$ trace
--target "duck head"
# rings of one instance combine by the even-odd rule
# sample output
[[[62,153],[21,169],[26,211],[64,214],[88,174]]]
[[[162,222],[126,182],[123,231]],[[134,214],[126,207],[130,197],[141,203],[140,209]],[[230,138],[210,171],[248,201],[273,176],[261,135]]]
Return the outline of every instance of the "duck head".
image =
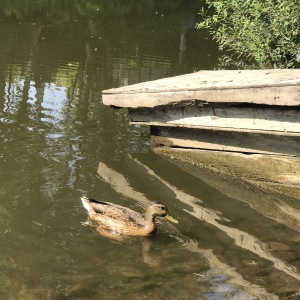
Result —
[[[177,224],[179,223],[177,220],[172,217],[167,208],[163,203],[156,201],[154,202],[152,202],[146,212],[146,217],[148,216],[152,216],[153,219],[155,219],[155,217],[164,217],[170,221]]]

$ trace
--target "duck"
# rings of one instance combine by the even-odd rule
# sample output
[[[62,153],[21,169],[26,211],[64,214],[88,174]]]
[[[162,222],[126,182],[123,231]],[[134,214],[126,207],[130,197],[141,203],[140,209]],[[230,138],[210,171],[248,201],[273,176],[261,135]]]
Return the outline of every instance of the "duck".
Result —
[[[105,229],[117,234],[128,236],[147,236],[155,234],[157,230],[157,227],[155,221],[156,217],[163,217],[172,222],[178,224],[179,222],[173,218],[164,204],[158,201],[152,202],[146,211],[144,215],[128,208],[113,203],[97,200],[83,196],[81,200],[84,207],[88,212],[90,219],[96,222],[99,228]]]

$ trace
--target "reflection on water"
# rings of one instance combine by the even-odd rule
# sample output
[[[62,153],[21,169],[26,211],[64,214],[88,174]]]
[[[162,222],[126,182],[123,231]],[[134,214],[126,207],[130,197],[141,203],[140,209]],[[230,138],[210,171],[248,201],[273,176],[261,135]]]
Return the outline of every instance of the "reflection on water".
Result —
[[[0,150],[0,299],[198,299],[297,299],[299,292],[299,206],[297,202],[286,202],[271,195],[263,194],[241,183],[217,179],[206,174],[193,174],[148,152],[149,148],[148,128],[128,125],[126,111],[109,109],[101,104],[101,90],[128,84],[205,69],[213,69],[217,55],[214,44],[205,34],[193,30],[197,17],[198,2],[178,0],[168,2],[152,0],[103,1],[93,0],[78,1],[58,0],[33,1],[5,0],[0,3]],[[82,194],[126,206],[141,212],[153,201],[162,200],[180,223],[176,225],[159,220],[159,232],[155,239],[114,239],[100,234],[91,226],[85,226],[86,212],[79,201]]]
[[[188,208],[184,208],[180,215],[184,219],[189,219],[188,216],[183,217],[183,211],[193,215],[198,219],[224,232],[240,250],[245,249],[256,255],[247,257],[245,262],[239,261],[252,269],[260,270],[262,267],[266,269],[269,262],[273,263],[273,268],[283,272],[276,275],[283,281],[287,274],[290,278],[291,287],[296,285],[291,279],[294,278],[299,283],[300,275],[297,268],[274,256],[268,248],[262,241],[248,233],[237,228],[221,224],[224,222],[228,224],[232,220],[222,217],[222,213],[203,206],[202,200],[180,190],[159,176],[145,164],[129,155],[131,169],[128,171],[133,173],[144,180],[152,180],[151,185],[155,186],[154,180],[161,187],[158,190],[165,189],[169,189],[173,195],[169,198],[178,200],[182,203],[186,204]],[[204,245],[203,236],[195,240],[196,232],[192,231],[193,236],[189,237],[179,232],[178,229],[169,228],[169,223],[161,224],[163,229],[170,234],[180,242],[182,247],[193,253],[201,254],[201,256],[207,260],[206,265],[209,264],[209,275],[212,271],[216,277],[224,278],[220,282],[224,289],[218,293],[226,295],[232,293],[238,295],[247,291],[250,295],[258,297],[261,299],[277,299],[276,296],[268,293],[267,289],[246,281],[240,272],[226,263],[220,261],[220,258],[204,246],[199,246],[198,241]],[[115,190],[123,195],[136,201],[144,207],[146,203],[151,202],[146,197],[138,192],[133,190],[128,181],[120,174],[112,170],[102,163],[99,163],[98,174]],[[222,249],[218,241],[208,241],[209,247]],[[215,283],[220,281],[216,279],[209,281],[212,285],[210,290],[215,291]],[[261,281],[259,270],[258,275],[254,276]],[[270,280],[269,275],[266,275],[265,281]],[[172,211],[179,207],[176,201],[176,208],[172,207]],[[200,274],[205,277],[207,281],[207,275]],[[228,290],[224,287],[228,284]],[[217,292],[213,292],[214,298]],[[149,164],[148,158],[145,163]],[[195,181],[194,177],[189,180]],[[156,168],[158,164],[153,164]],[[241,291],[239,287],[244,287]],[[244,293],[242,297],[247,297]],[[167,207],[171,206],[168,202]],[[206,295],[210,298],[213,296]],[[192,190],[195,194],[195,189]]]

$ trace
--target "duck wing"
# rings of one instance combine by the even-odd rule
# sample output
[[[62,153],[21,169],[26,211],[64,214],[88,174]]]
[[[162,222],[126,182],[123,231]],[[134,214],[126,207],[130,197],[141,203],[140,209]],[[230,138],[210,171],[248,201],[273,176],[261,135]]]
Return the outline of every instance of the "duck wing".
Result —
[[[90,204],[92,208],[90,212],[90,217],[98,223],[101,227],[111,230],[124,233],[137,230],[141,230],[144,226],[144,219],[142,215],[128,208],[115,204],[108,202],[94,200],[96,201],[93,201],[90,200]]]

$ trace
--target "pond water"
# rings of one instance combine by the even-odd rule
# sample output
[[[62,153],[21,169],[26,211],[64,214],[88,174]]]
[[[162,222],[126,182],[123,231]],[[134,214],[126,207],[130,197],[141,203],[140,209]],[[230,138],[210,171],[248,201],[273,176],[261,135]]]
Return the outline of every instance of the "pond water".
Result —
[[[297,203],[288,204],[273,196],[258,191],[238,181],[230,182],[205,174],[195,174],[156,155],[149,149],[149,128],[128,125],[126,111],[109,109],[101,104],[101,90],[215,67],[217,56],[216,46],[205,32],[195,31],[194,27],[201,2],[177,0],[168,1],[144,0],[140,1],[62,0],[27,1],[21,0],[2,0],[0,6],[0,200],[0,299],[298,299],[300,284],[299,260],[300,241],[299,208]],[[102,236],[90,222],[80,200],[83,195],[124,205],[141,212],[154,200],[163,201],[180,224],[159,221],[159,233],[154,239],[112,239]]]

